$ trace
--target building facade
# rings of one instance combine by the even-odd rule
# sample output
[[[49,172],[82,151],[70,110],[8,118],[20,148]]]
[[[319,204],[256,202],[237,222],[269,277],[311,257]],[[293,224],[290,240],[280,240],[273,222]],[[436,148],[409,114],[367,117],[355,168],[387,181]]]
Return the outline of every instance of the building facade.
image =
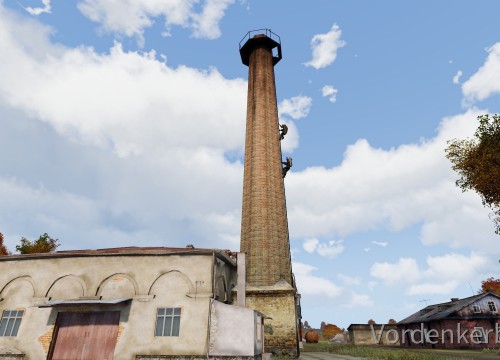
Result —
[[[237,284],[235,255],[220,250],[184,248],[135,248],[131,247],[90,251],[67,251],[45,254],[0,256],[0,359],[102,359],[133,360],[169,358],[216,359],[230,356],[238,359],[260,359],[263,349],[263,315],[252,309],[230,305],[232,288]]]
[[[491,293],[484,293],[462,299],[452,298],[450,302],[430,305],[402,320],[397,325],[401,346],[412,347],[424,347],[454,349],[467,349],[500,348],[500,297]]]

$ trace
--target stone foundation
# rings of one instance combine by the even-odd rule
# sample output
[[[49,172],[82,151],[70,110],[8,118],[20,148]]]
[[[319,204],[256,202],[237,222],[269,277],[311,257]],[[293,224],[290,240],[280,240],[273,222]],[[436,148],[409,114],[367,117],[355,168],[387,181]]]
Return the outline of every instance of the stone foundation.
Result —
[[[279,355],[289,355],[293,357],[298,357],[298,344],[295,290],[284,290],[265,288],[255,289],[247,287],[246,302],[246,307],[252,308],[262,313],[267,317],[264,321],[264,352]]]

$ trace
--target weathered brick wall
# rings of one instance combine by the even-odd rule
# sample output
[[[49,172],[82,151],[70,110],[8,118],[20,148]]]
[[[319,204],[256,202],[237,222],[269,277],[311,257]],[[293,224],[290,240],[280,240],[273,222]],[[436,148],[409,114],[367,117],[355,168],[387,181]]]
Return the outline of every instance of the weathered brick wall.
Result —
[[[461,320],[459,319],[452,319],[427,323],[423,324],[426,331],[435,330],[434,335],[429,339],[436,343],[433,344],[424,337],[422,342],[420,334],[422,328],[420,323],[411,324],[403,326],[398,324],[398,330],[400,334],[401,345],[409,347],[427,347],[453,349],[500,349],[500,319],[495,317],[491,318]],[[480,328],[484,330],[484,335],[487,337],[485,342],[480,342],[472,337],[475,328]],[[405,329],[416,331],[413,337],[407,332],[403,335]]]
[[[255,309],[272,318],[264,320],[264,351],[279,354],[297,355],[297,328],[295,298],[296,291],[292,289],[293,284],[286,203],[282,163],[273,57],[272,49],[279,45],[267,36],[260,34],[247,41],[244,46],[248,51],[249,57],[247,63],[249,67],[245,148],[243,195],[241,236],[240,251],[246,254],[247,307]],[[269,291],[281,283],[286,283],[290,291]],[[261,289],[248,292],[248,287]]]
[[[42,346],[45,354],[47,354],[49,351],[53,335],[54,329],[54,325],[51,325],[48,331],[40,336],[38,339]]]
[[[273,319],[264,319],[264,352],[269,352],[277,354],[287,354],[293,356],[297,356],[297,334],[295,310],[295,298],[292,292],[268,292],[264,293],[259,293],[247,294],[247,307],[253,308]]]
[[[282,165],[274,71],[271,47],[262,45],[259,39],[249,39],[248,44],[253,44],[249,62],[247,111],[245,150],[242,218],[240,251],[246,253],[247,273],[247,283],[256,286],[272,286],[282,279],[292,284],[291,265],[284,184],[282,173]]]

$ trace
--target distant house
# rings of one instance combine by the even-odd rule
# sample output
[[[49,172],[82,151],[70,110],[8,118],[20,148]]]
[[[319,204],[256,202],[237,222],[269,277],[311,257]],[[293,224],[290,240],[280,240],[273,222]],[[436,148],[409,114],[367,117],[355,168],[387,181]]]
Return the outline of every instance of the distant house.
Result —
[[[397,327],[395,324],[352,324],[347,328],[348,332],[349,342],[355,345],[399,345],[399,341]]]
[[[500,348],[500,297],[491,293],[484,293],[462,299],[453,298],[448,302],[428,306],[400,321],[397,325],[401,346],[413,347],[458,348],[478,349],[485,348]]]
[[[133,360],[169,358],[214,359],[229,357],[236,359],[260,358],[263,350],[263,315],[253,309],[231,305],[231,292],[237,281],[236,254],[214,249],[129,247],[97,250],[65,251],[43,254],[0,256],[0,359],[128,359]]]

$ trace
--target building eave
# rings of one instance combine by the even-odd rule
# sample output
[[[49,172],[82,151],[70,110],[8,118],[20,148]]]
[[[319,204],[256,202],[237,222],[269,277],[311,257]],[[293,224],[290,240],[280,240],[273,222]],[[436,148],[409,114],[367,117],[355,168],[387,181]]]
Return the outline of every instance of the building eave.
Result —
[[[237,262],[227,254],[228,250],[213,249],[167,248],[130,248],[120,248],[89,250],[78,250],[62,251],[47,253],[10,255],[0,257],[0,262],[2,262],[36,260],[69,258],[94,257],[125,257],[154,256],[214,256],[223,261],[235,267]]]

